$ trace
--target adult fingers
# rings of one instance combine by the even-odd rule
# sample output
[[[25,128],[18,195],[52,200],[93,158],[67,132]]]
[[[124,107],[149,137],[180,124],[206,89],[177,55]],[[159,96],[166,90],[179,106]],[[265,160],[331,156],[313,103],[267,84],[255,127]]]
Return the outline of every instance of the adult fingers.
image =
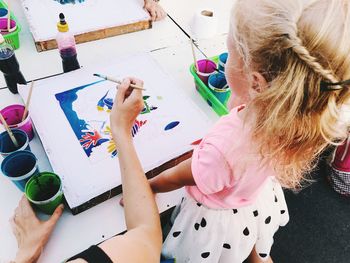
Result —
[[[164,19],[166,15],[165,11],[160,7],[159,7],[156,12],[157,15],[156,20],[157,21]]]
[[[150,16],[151,14],[151,19],[152,21],[156,21],[156,17],[157,17],[156,11],[154,7],[153,7],[149,10]]]
[[[56,225],[57,221],[58,221],[62,214],[64,209],[64,205],[62,204],[60,205],[56,208],[54,212],[50,218],[47,222],[48,222],[53,225],[52,226]]]
[[[130,80],[132,84],[133,84],[143,87],[144,83],[143,81],[137,78],[133,77],[129,77]]]
[[[128,98],[134,102],[135,101],[143,102],[142,99],[142,90],[138,89],[135,89],[131,88],[130,91],[130,98]],[[141,87],[143,87],[144,83],[142,80],[132,77],[130,79],[131,83]]]
[[[118,87],[118,88],[116,96],[116,100],[119,105],[123,103],[125,99],[126,93],[130,85],[130,80],[131,79],[127,78],[122,81],[122,82]]]
[[[119,203],[123,208],[124,206],[124,201],[122,197],[119,202]]]

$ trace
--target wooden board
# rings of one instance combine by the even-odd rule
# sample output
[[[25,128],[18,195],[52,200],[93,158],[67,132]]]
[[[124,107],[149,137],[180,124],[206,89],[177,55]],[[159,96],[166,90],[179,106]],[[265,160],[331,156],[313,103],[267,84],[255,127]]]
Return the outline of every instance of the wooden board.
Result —
[[[143,30],[152,28],[152,22],[147,20],[142,21],[130,24],[118,26],[90,32],[76,35],[75,38],[77,43],[83,43],[87,42],[101,39],[115,36],[123,34],[135,32]],[[35,42],[36,48],[38,52],[45,51],[57,48],[57,44],[55,39],[50,39],[52,40]]]
[[[88,209],[101,203],[102,202],[122,193],[122,185],[120,185],[98,196],[79,206],[72,208],[67,204],[66,205],[71,211],[73,215],[76,215]],[[162,172],[175,166],[183,161],[187,160],[188,159],[192,156],[193,151],[190,151],[186,153],[165,163],[162,165],[146,173],[146,178],[150,179],[156,176]]]

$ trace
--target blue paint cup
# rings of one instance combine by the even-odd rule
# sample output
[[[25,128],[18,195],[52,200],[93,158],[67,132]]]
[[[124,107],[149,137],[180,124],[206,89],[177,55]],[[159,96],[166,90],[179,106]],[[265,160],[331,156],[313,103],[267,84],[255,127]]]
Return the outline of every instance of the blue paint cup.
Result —
[[[14,152],[22,150],[26,150],[30,151],[29,143],[29,139],[27,134],[24,131],[15,129],[16,130],[12,130],[12,132],[18,143],[19,147],[15,147],[15,146],[9,135],[6,131],[0,134],[0,153],[4,158],[8,155]]]
[[[213,94],[217,97],[220,102],[225,105],[230,95],[230,88],[229,88],[224,74],[222,73],[217,73],[212,75],[211,75],[208,80],[208,85]]]
[[[219,71],[224,72],[225,70],[225,65],[227,61],[228,55],[228,53],[226,52],[219,55],[218,67]]]
[[[34,154],[29,151],[17,151],[7,156],[6,156],[1,165],[1,170],[3,174],[7,177],[24,193],[26,182],[34,175],[39,173],[38,169],[37,160]]]
[[[5,8],[0,8],[0,18],[6,18],[8,14],[8,10]]]

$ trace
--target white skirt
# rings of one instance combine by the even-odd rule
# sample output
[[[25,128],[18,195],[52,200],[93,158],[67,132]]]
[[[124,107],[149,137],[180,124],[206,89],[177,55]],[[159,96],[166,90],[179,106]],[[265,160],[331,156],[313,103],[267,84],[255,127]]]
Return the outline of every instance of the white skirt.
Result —
[[[255,202],[251,205],[235,209],[231,209],[217,210],[208,208],[197,202],[191,197],[185,197],[182,201],[175,209],[172,215],[171,222],[173,225],[163,245],[162,254],[165,258],[175,258],[176,262],[183,263],[187,262],[198,263],[206,262],[217,263],[241,263],[248,257],[255,245],[256,250],[258,254],[263,261],[268,259],[273,241],[274,234],[280,226],[286,225],[289,220],[289,216],[283,192],[279,183],[271,177],[267,181],[264,185]]]

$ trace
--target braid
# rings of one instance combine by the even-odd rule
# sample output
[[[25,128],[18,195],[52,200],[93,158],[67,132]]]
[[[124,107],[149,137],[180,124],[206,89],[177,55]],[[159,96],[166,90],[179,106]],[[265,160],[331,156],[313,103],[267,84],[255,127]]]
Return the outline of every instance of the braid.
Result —
[[[303,63],[304,63],[317,74],[321,76],[323,80],[324,79],[328,81],[333,83],[338,82],[337,78],[336,78],[331,70],[325,69],[324,68],[317,60],[314,56],[312,56],[305,46],[302,44],[302,40],[297,36],[294,37],[290,39],[291,45],[291,47],[293,51]]]

